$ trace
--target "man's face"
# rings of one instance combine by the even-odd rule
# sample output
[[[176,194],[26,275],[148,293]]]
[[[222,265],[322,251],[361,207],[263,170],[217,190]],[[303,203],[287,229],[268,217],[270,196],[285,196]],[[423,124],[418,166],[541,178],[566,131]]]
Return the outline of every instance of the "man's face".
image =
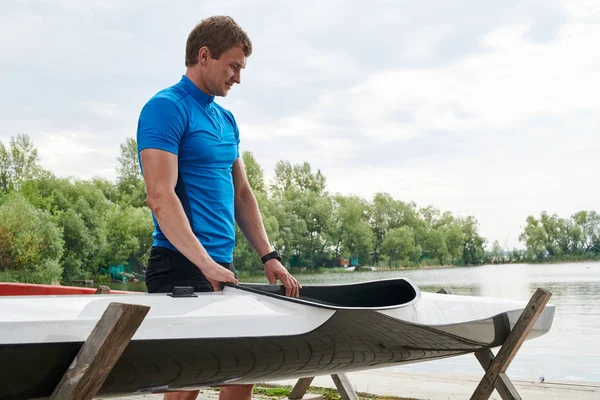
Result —
[[[204,78],[208,90],[215,96],[225,96],[235,83],[241,84],[241,70],[246,66],[246,58],[241,46],[234,46],[221,54],[220,59],[215,59],[209,58]]]

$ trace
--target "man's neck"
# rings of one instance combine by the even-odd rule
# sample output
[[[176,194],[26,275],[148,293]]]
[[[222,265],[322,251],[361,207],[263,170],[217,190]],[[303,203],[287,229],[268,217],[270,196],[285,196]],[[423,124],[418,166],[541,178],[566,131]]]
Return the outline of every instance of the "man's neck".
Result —
[[[193,83],[198,87],[201,91],[210,96],[214,95],[208,90],[206,86],[203,78],[201,74],[197,70],[189,68],[187,68],[185,75]]]

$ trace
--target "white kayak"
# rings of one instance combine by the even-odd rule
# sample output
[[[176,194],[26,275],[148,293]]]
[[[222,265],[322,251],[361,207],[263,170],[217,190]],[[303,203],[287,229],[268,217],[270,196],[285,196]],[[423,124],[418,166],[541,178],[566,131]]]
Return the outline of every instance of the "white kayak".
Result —
[[[226,286],[222,292],[198,293],[190,297],[174,297],[164,294],[53,295],[35,296],[0,296],[0,399],[44,398],[50,395],[109,304],[113,302],[147,305],[151,309],[100,391],[101,396],[189,389],[231,383],[257,383],[269,380],[295,378],[386,367],[466,354],[501,345],[526,306],[525,302],[479,297],[426,293],[406,279],[391,279],[353,284],[329,286],[303,286],[299,300],[285,297],[281,285],[241,284],[237,286]],[[555,307],[548,304],[527,339],[542,335],[551,329]]]

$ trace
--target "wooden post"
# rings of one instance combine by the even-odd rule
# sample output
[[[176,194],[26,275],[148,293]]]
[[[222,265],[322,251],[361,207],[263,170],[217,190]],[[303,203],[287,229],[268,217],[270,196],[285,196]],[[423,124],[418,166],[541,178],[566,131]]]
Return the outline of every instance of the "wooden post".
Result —
[[[505,372],[498,373],[498,375],[494,383],[494,387],[498,392],[503,400],[523,400]],[[494,360],[496,358],[491,350],[487,349],[487,350],[476,352],[475,355],[483,369],[487,371]],[[436,293],[453,294],[453,288],[447,287],[446,288],[442,288]],[[541,307],[540,314],[545,304],[545,302]],[[532,325],[535,323],[535,320]],[[529,306],[525,309],[529,308]]]
[[[297,381],[287,399],[294,400],[301,400],[304,396],[311,384],[315,377],[308,377],[306,378],[302,378]]]
[[[331,377],[334,382],[338,392],[341,396],[343,400],[360,400],[352,387],[351,382],[345,373],[341,373],[339,374],[332,374]],[[302,400],[315,377],[305,377],[307,378],[302,378],[297,381],[288,397],[291,400]]]
[[[352,387],[351,383],[346,374],[341,373],[339,374],[335,374],[331,376],[335,384],[337,389],[343,400],[360,400]]]
[[[521,400],[520,396],[505,372],[531,330],[552,295],[549,291],[542,289],[537,289],[499,351],[495,358],[490,349],[474,353],[476,357],[486,372],[470,400],[488,400],[495,387],[503,400]],[[343,373],[331,375],[331,376],[340,394],[344,400],[359,400],[347,376]],[[298,380],[288,398],[289,400],[301,400],[315,377],[307,377]],[[450,287],[440,289],[437,293],[455,294]]]
[[[110,303],[106,310],[96,325],[51,396],[50,400],[90,400],[97,394],[108,375],[120,357],[147,314],[150,308],[146,306],[118,303]]]
[[[436,293],[445,294],[454,294],[453,290],[449,287],[444,287],[446,288],[442,288]]]
[[[504,373],[500,373],[496,381],[494,386],[500,395],[503,400],[522,400],[519,394],[507,375]],[[479,352],[476,352],[475,355],[480,363],[484,370],[487,370],[495,357],[490,349]]]
[[[104,285],[100,285],[97,289],[95,293],[96,294],[110,294],[110,287]]]
[[[506,374],[503,373],[499,375],[498,379],[495,383],[495,387],[503,400],[522,400],[516,389]],[[487,350],[476,352],[475,355],[484,370],[487,370],[495,357],[491,350],[487,349]],[[454,294],[454,293],[451,287],[440,288],[437,293],[448,294]]]
[[[487,400],[493,392],[495,384],[500,374],[505,373],[516,354],[542,312],[547,303],[552,295],[550,292],[544,289],[538,288],[532,297],[502,346],[495,357],[491,362],[483,378],[472,395],[471,400]]]

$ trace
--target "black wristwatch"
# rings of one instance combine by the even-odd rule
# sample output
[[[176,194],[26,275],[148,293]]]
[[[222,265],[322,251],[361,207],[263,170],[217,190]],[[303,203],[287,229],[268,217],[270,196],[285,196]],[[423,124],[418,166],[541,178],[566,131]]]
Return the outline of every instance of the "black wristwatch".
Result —
[[[278,251],[275,250],[261,257],[261,262],[264,264],[268,261],[272,259],[277,259],[280,263],[282,260],[282,259]]]

